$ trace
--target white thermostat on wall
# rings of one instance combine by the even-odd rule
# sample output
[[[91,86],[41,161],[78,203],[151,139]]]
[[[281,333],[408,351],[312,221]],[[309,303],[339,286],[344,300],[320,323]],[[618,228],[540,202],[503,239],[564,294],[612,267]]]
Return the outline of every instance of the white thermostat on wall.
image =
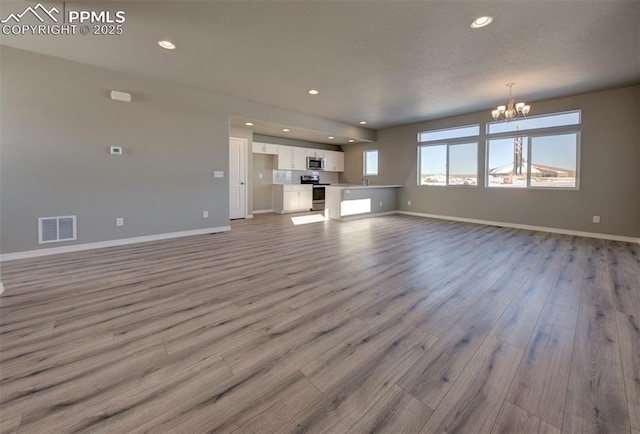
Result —
[[[113,155],[121,155],[123,154],[123,150],[122,147],[115,146],[111,146],[113,147],[110,147],[110,154]]]

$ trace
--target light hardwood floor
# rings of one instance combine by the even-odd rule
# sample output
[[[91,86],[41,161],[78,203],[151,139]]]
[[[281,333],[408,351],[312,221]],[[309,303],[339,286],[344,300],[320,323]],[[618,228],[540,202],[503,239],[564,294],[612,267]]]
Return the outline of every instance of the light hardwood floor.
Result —
[[[342,223],[333,221],[294,226],[289,216],[261,215],[252,220],[233,222],[231,232],[2,263],[5,292],[0,298],[0,432],[39,433],[87,432],[254,433],[288,432],[489,433],[628,433],[640,431],[640,245],[402,216],[390,216]]]

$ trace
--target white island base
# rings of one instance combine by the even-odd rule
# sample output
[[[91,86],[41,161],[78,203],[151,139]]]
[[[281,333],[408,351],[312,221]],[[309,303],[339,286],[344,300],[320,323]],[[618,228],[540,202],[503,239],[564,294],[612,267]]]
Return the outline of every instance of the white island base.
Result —
[[[338,186],[333,185],[325,187],[325,216],[331,219],[342,221],[383,215],[392,214],[396,212],[398,208],[398,189],[403,185],[378,185],[364,186],[358,185]]]

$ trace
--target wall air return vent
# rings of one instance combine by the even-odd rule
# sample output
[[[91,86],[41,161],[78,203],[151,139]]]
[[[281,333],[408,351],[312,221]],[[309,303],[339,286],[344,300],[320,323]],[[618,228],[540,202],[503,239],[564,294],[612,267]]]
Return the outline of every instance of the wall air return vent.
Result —
[[[62,216],[60,217],[46,217],[38,219],[38,240],[39,244],[65,241],[76,240],[77,233],[76,216]]]

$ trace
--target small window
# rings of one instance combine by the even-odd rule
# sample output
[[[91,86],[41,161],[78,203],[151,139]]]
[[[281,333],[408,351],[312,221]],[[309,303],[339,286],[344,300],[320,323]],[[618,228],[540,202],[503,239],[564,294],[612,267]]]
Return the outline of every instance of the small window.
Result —
[[[479,124],[467,126],[421,132],[418,135],[418,142],[441,141],[451,139],[478,136],[480,131]]]
[[[419,185],[442,186],[477,186],[477,143],[472,143],[453,144],[433,145],[423,145],[419,147]]]
[[[364,176],[378,176],[378,150],[368,150],[364,151],[363,158],[364,165],[363,172]]]
[[[487,133],[492,134],[521,131],[527,130],[575,125],[580,125],[580,111],[569,112],[524,118],[522,119],[512,120],[508,122],[501,121],[491,122],[487,124]]]

